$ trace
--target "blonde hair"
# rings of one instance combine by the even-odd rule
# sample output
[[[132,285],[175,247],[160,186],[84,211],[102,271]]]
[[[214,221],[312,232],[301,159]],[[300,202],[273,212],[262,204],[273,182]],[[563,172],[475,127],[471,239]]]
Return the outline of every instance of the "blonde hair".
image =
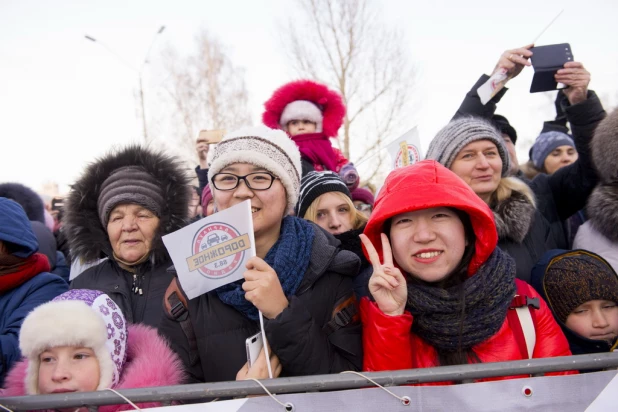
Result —
[[[368,219],[364,214],[356,209],[354,205],[352,200],[346,194],[336,191],[331,192],[326,193],[332,193],[345,202],[349,206],[352,222],[352,229],[358,229],[367,223]],[[315,199],[307,209],[303,218],[312,222],[317,223],[317,216],[319,200],[322,194]]]
[[[511,197],[513,192],[520,192],[536,209],[536,203],[534,194],[528,185],[519,179],[514,177],[505,177],[500,180],[497,188],[492,195],[490,204],[494,205],[503,201]]]

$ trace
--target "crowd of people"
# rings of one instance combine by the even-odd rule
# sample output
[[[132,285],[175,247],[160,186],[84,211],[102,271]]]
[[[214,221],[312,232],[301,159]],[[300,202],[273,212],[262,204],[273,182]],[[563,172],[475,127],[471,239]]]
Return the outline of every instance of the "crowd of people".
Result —
[[[595,93],[588,89],[590,75],[580,62],[568,62],[554,77],[566,87],[556,94],[556,118],[544,123],[525,163],[517,161],[517,131],[505,117],[495,113],[506,87],[483,105],[476,90],[490,78],[484,74],[464,98],[453,119],[434,136],[423,161],[393,170],[378,190],[363,180],[352,162],[330,143],[343,123],[346,109],[340,94],[310,79],[291,82],[277,89],[265,104],[263,125],[231,131],[215,144],[198,139],[195,147],[200,162],[190,177],[179,160],[165,153],[136,145],[117,149],[91,163],[72,186],[60,214],[53,215],[37,193],[18,183],[0,183],[0,396],[12,396],[223,381],[275,377],[336,373],[344,371],[379,371],[516,360],[613,351],[618,343],[618,222],[618,109],[607,115]],[[161,237],[249,199],[257,254],[248,261],[242,279],[188,300]],[[530,64],[531,46],[504,51],[493,71],[506,69],[511,79]],[[255,362],[248,364],[245,340],[260,331],[260,311],[269,351],[263,349]]]

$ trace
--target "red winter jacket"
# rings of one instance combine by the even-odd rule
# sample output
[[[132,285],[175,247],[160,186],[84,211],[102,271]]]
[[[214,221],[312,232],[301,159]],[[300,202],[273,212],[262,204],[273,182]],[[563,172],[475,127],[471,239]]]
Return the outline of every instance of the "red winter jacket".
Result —
[[[497,242],[497,234],[491,210],[472,190],[468,185],[452,172],[434,161],[424,161],[414,165],[394,170],[388,177],[375,203],[373,212],[364,232],[372,242],[382,259],[380,235],[385,221],[400,213],[436,207],[449,207],[464,211],[469,215],[476,237],[476,251],[468,268],[468,274],[472,277],[495,249]],[[375,371],[433,367],[438,365],[436,349],[411,331],[414,318],[407,310],[402,316],[388,316],[381,312],[376,303],[364,298],[361,302],[361,317],[363,325],[364,370]],[[539,297],[540,309],[535,311],[536,344],[533,354],[534,358],[571,355],[567,341],[542,298],[529,285],[525,284],[520,289],[528,289],[528,297]],[[514,334],[506,318],[498,333],[472,348],[482,362],[521,360],[522,356]]]

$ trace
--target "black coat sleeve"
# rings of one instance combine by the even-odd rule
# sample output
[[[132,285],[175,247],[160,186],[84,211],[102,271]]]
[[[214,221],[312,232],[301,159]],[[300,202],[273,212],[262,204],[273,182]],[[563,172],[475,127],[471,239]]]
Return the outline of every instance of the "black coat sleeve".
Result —
[[[553,174],[547,177],[549,185],[557,210],[560,219],[564,220],[585,207],[588,198],[598,181],[598,177],[592,161],[590,143],[597,126],[606,114],[598,97],[593,91],[589,91],[587,100],[565,108],[565,112],[571,127],[576,148],[579,156],[576,162],[560,169]],[[533,191],[537,192],[535,183],[536,177],[532,182]]]
[[[198,165],[195,169],[197,177],[198,177],[199,185],[199,192],[200,200],[204,189],[208,184],[208,173],[209,169],[203,169]]]
[[[499,91],[487,104],[483,105],[477,92],[477,89],[489,79],[489,76],[483,74],[465,96],[459,108],[453,117],[455,119],[464,116],[472,116],[481,117],[487,119],[491,119],[496,110],[497,104],[508,90],[506,87]]]
[[[339,282],[335,285],[330,282],[322,282],[315,285],[309,297],[301,295],[291,297],[287,308],[274,319],[270,320],[265,319],[265,331],[274,353],[279,357],[286,375],[293,376],[337,373],[347,370],[362,370],[362,340],[360,323],[352,323],[328,335],[322,330],[330,317],[324,322],[320,322],[313,315],[309,305],[317,305],[319,301],[327,306],[328,313],[332,312],[338,302],[352,296],[353,292],[352,277],[334,276]],[[330,302],[322,299],[328,295]]]

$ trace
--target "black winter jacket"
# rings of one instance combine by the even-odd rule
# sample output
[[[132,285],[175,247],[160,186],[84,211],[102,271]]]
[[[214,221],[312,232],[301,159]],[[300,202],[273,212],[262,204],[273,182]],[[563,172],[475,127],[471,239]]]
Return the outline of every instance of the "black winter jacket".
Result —
[[[322,329],[331,319],[336,306],[353,295],[353,279],[358,270],[359,260],[353,253],[339,250],[339,241],[316,226],[310,264],[296,294],[288,297],[289,306],[274,319],[264,319],[267,339],[273,352],[277,355],[283,368],[281,376],[294,376],[335,373],[347,370],[361,370],[362,364],[361,324],[356,321],[327,335]],[[259,323],[248,319],[235,309],[219,300],[217,292],[213,291],[189,301],[189,312],[198,347],[197,353],[191,353],[188,340],[179,323],[164,314],[159,330],[169,339],[174,350],[181,358],[189,375],[189,382],[210,382],[235,380],[237,373],[247,361],[245,345],[245,340],[260,331]]]
[[[99,264],[84,271],[71,282],[70,289],[92,289],[101,291],[109,296],[119,306],[129,323],[143,323],[156,328],[159,324],[163,313],[162,303],[166,290],[174,276],[173,272],[168,272],[167,268],[171,266],[171,261],[164,261],[152,270],[148,264],[143,264],[137,267],[136,282],[143,294],[133,292],[133,274],[119,267],[114,260],[107,259]]]
[[[584,207],[588,198],[599,180],[591,159],[590,142],[597,126],[606,114],[595,92],[589,90],[587,100],[575,105],[568,105],[568,100],[563,101],[564,112],[570,124],[573,137],[579,156],[578,161],[557,171],[553,175],[540,174],[532,180],[524,180],[535,194],[537,208],[529,231],[521,243],[500,236],[499,247],[506,251],[516,260],[518,278],[529,282],[532,268],[546,250],[558,248],[564,249],[568,248],[568,241],[563,222]],[[489,76],[483,75],[465,97],[455,116],[474,115],[490,119],[496,109],[496,105],[507,91],[506,87],[484,106],[480,101],[476,89],[487,80]]]

